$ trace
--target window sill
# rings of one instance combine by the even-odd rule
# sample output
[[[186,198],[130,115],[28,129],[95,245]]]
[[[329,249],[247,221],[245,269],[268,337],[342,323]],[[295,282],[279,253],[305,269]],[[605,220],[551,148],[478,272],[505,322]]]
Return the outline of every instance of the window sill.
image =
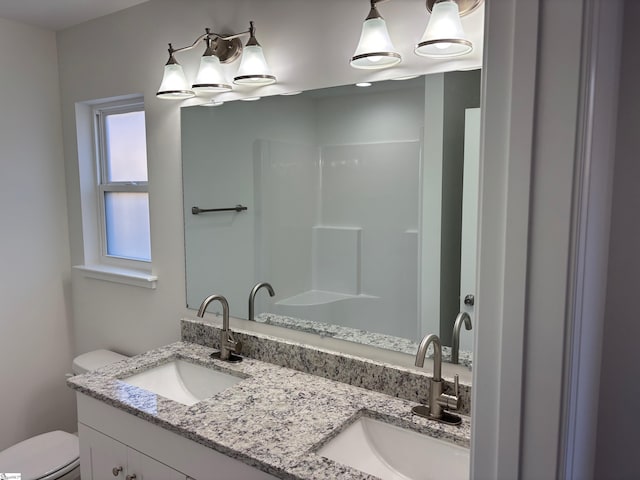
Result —
[[[84,276],[88,278],[135,286],[151,289],[155,289],[158,277],[149,273],[138,270],[102,265],[77,265],[72,268],[81,271]]]

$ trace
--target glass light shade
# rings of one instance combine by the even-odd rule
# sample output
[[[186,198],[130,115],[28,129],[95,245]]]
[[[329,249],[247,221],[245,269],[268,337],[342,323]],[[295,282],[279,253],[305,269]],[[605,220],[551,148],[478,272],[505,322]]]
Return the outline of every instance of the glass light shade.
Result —
[[[261,45],[246,45],[243,49],[241,61],[238,71],[234,79],[234,83],[241,85],[260,86],[272,84],[276,82],[276,78],[271,72],[266,61]]]
[[[466,37],[460,19],[458,6],[456,2],[451,0],[447,0],[434,4],[430,18],[422,38],[415,48],[415,53],[422,56],[437,57],[452,57],[466,54],[472,51],[473,45]]]
[[[171,63],[164,66],[164,76],[157,94],[157,98],[170,99],[183,99],[195,96],[195,92],[190,88],[181,65],[177,63]]]
[[[389,67],[398,64],[401,60],[401,55],[397,52],[392,43],[385,22],[382,17],[368,19],[364,21],[359,42],[355,52],[350,61],[350,65],[355,68],[366,69],[380,69]]]
[[[199,94],[213,93],[229,91],[233,88],[226,81],[219,58],[214,55],[206,55],[201,57],[199,69],[194,83],[192,87],[195,92]]]

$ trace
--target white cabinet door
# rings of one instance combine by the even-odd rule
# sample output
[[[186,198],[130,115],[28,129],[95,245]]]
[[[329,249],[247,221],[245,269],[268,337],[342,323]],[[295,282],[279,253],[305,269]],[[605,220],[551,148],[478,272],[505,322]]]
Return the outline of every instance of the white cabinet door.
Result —
[[[128,467],[127,480],[185,480],[186,476],[155,460],[133,449],[128,449]]]
[[[140,480],[144,474],[146,480],[185,479],[212,480],[276,480],[276,477],[144,420],[78,392],[77,396],[80,439],[81,463],[82,480],[101,480],[105,478],[112,480],[126,480],[127,474],[137,474],[135,480]],[[108,476],[114,465],[106,464],[107,476],[98,476],[97,469],[92,472],[91,451],[95,449],[94,458],[97,452],[97,445],[112,444],[116,442],[128,449],[130,473],[126,469],[127,463],[123,462],[124,470],[118,477]],[[148,470],[138,472],[131,469],[136,464],[138,452],[147,458],[142,460],[146,466],[146,460],[161,462]],[[95,436],[106,437],[100,444],[94,440]],[[120,457],[109,458],[112,462],[119,461]],[[160,469],[157,473],[152,468]]]
[[[86,426],[79,424],[81,471],[82,480],[105,480],[124,479],[127,465],[127,447],[121,443]]]
[[[81,464],[81,480],[186,480],[186,476],[162,463],[127,446],[112,438],[82,424],[79,425]]]

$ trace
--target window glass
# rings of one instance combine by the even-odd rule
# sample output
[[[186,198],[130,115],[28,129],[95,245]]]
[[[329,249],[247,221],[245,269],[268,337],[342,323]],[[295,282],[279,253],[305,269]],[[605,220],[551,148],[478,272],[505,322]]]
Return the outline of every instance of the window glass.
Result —
[[[106,255],[146,261],[151,261],[150,240],[149,207],[148,193],[144,192],[137,193],[127,192],[105,192],[104,196],[107,249]]]
[[[147,165],[145,123],[144,111],[129,112],[107,115],[105,119],[106,165],[105,164],[106,182],[147,182]]]

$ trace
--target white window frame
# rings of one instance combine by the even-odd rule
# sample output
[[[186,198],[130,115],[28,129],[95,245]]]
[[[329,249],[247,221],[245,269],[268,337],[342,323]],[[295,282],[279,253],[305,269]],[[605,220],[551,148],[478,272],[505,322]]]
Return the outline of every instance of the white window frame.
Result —
[[[100,263],[143,270],[150,270],[151,259],[147,260],[109,255],[107,248],[107,236],[105,198],[105,192],[112,192],[149,193],[148,181],[140,182],[107,182],[107,148],[105,135],[106,131],[105,119],[110,115],[144,111],[144,102],[139,98],[138,101],[118,102],[96,105],[93,109],[95,144],[96,180],[98,200],[97,202],[100,233]]]
[[[158,277],[154,274],[152,261],[117,257],[107,254],[106,230],[104,200],[105,192],[113,191],[142,192],[149,193],[148,182],[120,182],[102,183],[102,179],[107,177],[103,160],[106,150],[103,135],[104,117],[109,114],[144,110],[144,98],[140,95],[128,95],[122,97],[89,101],[76,103],[76,118],[78,157],[78,165],[80,184],[83,257],[73,268],[88,278],[147,288],[155,289]]]

